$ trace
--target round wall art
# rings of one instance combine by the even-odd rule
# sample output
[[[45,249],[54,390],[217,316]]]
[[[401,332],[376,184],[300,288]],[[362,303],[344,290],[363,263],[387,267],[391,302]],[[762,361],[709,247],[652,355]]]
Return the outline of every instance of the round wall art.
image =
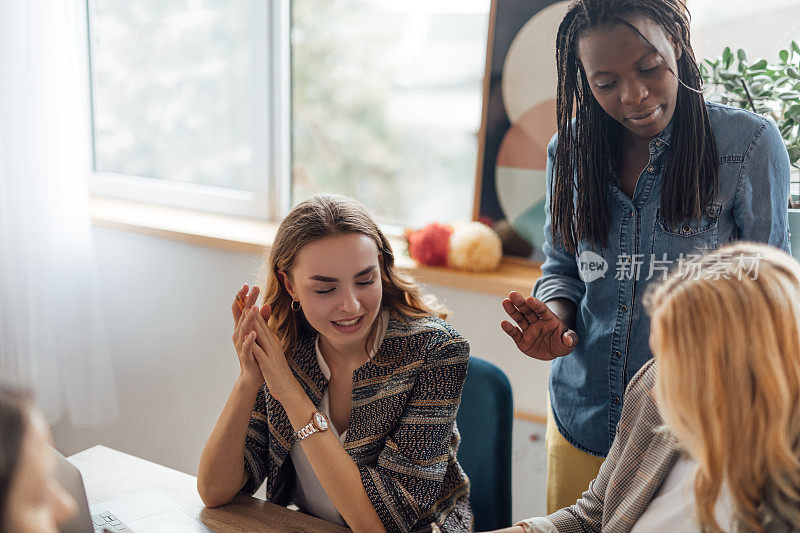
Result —
[[[568,1],[494,0],[488,42],[480,152],[476,190],[475,217],[494,226],[503,240],[505,253],[542,259],[541,248],[544,241],[546,147],[557,128],[555,101],[557,85],[555,58],[555,40],[558,26],[566,11]]]

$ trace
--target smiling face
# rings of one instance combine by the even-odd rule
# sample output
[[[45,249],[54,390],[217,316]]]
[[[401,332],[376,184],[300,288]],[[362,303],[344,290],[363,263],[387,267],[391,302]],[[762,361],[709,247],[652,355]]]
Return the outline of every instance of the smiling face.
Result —
[[[627,132],[637,137],[652,138],[666,128],[675,111],[678,87],[677,72],[677,60],[681,54],[675,42],[662,26],[644,15],[636,15],[624,19],[632,25],[655,47],[657,53],[631,28],[621,22],[587,29],[578,40],[578,54],[593,95],[605,112],[625,127]]]
[[[338,351],[355,351],[363,354],[366,337],[380,311],[382,299],[382,285],[378,249],[374,241],[364,234],[350,233],[333,237],[324,238],[306,245],[298,253],[290,276],[281,275],[285,286],[292,298],[299,301],[307,320],[322,336],[321,341],[328,343]]]

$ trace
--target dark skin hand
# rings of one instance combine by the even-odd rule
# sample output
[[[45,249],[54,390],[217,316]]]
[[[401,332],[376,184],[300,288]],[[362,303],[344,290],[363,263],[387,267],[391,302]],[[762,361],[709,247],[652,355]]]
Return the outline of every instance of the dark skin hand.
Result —
[[[547,361],[570,354],[578,342],[578,335],[571,329],[574,325],[576,308],[575,304],[569,300],[561,298],[548,301],[546,304],[531,296],[526,298],[516,291],[512,291],[502,303],[503,308],[516,325],[506,320],[501,322],[501,328],[513,339],[519,350],[529,357],[540,360]]]

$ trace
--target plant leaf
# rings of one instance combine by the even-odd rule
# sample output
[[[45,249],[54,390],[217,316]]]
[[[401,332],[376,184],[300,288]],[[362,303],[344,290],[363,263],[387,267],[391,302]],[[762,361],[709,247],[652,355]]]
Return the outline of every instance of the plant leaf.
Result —
[[[700,63],[700,71],[707,89],[707,97],[712,100],[747,109],[755,108],[756,112],[774,119],[783,138],[793,165],[797,167],[800,160],[800,94],[800,44],[792,40],[790,46],[779,52],[780,61],[770,65],[766,59],[759,59],[753,64],[748,66],[746,52],[742,49],[736,49],[735,55],[728,45],[719,57],[712,59],[704,58]],[[743,82],[747,84],[749,95],[745,93]]]
[[[792,146],[787,149],[789,155],[790,161],[791,162],[793,163],[799,160],[800,160],[800,147],[796,146]]]

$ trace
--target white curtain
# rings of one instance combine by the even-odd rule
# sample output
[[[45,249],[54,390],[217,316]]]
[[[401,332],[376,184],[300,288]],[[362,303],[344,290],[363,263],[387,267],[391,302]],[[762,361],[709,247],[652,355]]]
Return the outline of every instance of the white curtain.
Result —
[[[117,397],[105,331],[103,309],[112,303],[100,298],[87,201],[91,156],[87,43],[85,1],[81,0],[0,0],[0,380],[30,388],[49,421],[54,422],[67,413],[75,426],[86,426],[109,422],[117,416]]]

